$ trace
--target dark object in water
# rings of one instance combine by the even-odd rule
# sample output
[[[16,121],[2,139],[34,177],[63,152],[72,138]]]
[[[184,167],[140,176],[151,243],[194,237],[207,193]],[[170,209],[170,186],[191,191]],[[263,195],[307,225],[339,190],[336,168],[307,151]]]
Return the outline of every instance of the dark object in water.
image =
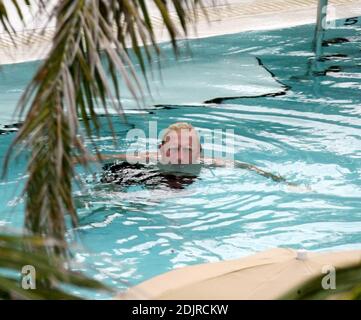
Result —
[[[321,76],[325,76],[326,75],[326,71],[324,70],[322,71],[312,71],[312,76],[317,77]]]
[[[11,129],[4,130],[0,129],[0,135],[3,135],[15,132],[19,131],[16,129],[11,130]]]
[[[19,131],[18,130],[22,125],[22,123],[13,123],[15,124],[11,124],[3,125],[2,128],[4,129],[0,129],[0,135],[3,135],[15,132]],[[5,129],[7,130],[4,130]]]
[[[341,58],[341,59],[349,57],[347,56],[349,55],[343,54],[337,53],[339,54],[333,54],[325,55],[317,59],[318,61],[322,62],[332,60],[336,60]]]
[[[339,72],[343,69],[339,66],[329,66],[326,71],[327,72]]]
[[[286,91],[281,91],[283,92],[270,93],[254,96],[248,96],[230,97],[222,97],[216,98],[209,100],[203,102],[206,104],[220,104],[227,100],[233,100],[249,98],[253,98],[270,97],[274,97],[281,96],[286,94]]]
[[[169,172],[163,172],[155,165],[148,165],[137,163],[133,164],[123,161],[125,162],[113,163],[108,163],[103,166],[103,172],[100,181],[103,183],[110,183],[126,187],[128,186],[141,185],[148,187],[154,187],[165,186],[174,189],[184,189],[184,187],[193,183],[198,177],[194,175],[180,175]]]
[[[15,128],[19,128],[24,124],[22,123],[13,123],[15,124],[5,125],[4,124],[4,128],[12,129]]]
[[[319,76],[326,76],[329,72],[336,73],[342,71],[342,68],[339,66],[331,66],[327,68],[328,69],[317,71],[312,71],[312,76],[318,77]]]
[[[338,44],[347,42],[351,42],[348,39],[340,37],[335,38],[326,40],[325,39],[322,43],[322,46],[326,47],[330,45],[331,44]]]

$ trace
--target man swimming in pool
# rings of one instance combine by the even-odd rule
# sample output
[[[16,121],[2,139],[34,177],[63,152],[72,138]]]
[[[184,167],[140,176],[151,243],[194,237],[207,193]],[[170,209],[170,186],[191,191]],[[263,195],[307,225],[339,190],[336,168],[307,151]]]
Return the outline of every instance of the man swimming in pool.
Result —
[[[180,176],[187,177],[197,177],[202,166],[215,167],[235,167],[250,170],[278,182],[287,182],[283,177],[262,170],[253,165],[237,161],[209,158],[204,157],[200,140],[197,130],[191,124],[183,122],[178,122],[171,125],[165,130],[161,143],[156,152],[142,152],[136,155],[132,154],[100,155],[100,160],[123,160],[122,164],[115,164],[107,165],[103,168],[109,171],[113,174],[117,172],[133,169],[138,170],[135,176],[133,171],[133,179],[126,178],[122,178],[120,184],[126,183],[131,184],[135,177],[141,178],[144,165],[151,164],[157,164],[157,169],[168,177]],[[153,172],[148,170],[147,181],[151,180],[155,183]],[[99,160],[99,157],[93,157],[87,160],[94,161]],[[110,182],[115,179],[102,179],[106,182]],[[120,177],[125,177],[123,173]]]

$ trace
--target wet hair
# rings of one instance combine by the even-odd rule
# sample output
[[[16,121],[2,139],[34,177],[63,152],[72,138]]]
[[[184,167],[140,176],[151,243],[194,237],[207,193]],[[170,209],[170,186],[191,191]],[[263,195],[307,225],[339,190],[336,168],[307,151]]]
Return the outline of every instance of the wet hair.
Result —
[[[162,139],[160,147],[164,145],[166,143],[165,138],[170,132],[174,131],[179,132],[182,130],[187,129],[194,132],[195,133],[197,138],[200,145],[200,152],[202,152],[202,147],[198,134],[197,130],[189,123],[185,122],[177,122],[173,124],[172,124],[167,128],[166,128],[164,133]]]

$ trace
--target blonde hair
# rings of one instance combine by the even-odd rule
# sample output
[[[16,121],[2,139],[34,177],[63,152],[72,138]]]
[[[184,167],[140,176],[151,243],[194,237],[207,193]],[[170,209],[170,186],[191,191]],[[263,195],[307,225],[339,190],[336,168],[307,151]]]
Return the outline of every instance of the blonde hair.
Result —
[[[199,141],[199,137],[196,129],[190,124],[186,122],[177,122],[173,124],[172,124],[167,128],[166,128],[162,138],[162,143],[165,143],[164,139],[170,132],[174,131],[178,132],[184,129],[186,129],[194,131]]]

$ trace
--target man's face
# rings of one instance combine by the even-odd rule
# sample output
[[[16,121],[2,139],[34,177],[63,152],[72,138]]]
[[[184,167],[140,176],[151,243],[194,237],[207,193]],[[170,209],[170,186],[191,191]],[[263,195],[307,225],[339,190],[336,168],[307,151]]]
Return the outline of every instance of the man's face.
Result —
[[[160,147],[161,159],[161,163],[166,164],[192,164],[199,163],[200,157],[200,142],[197,134],[195,130],[189,129],[181,129],[179,130],[173,130],[167,133],[167,135],[163,138],[164,144]]]

